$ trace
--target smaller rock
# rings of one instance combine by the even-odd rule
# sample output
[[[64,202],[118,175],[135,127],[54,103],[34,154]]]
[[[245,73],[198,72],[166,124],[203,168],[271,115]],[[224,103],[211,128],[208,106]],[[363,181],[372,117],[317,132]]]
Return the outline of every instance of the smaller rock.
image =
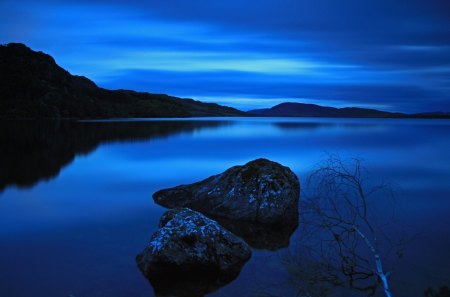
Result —
[[[243,265],[251,256],[251,251],[248,245],[242,240],[222,227],[216,222],[193,210],[186,208],[169,210],[160,219],[160,228],[153,235],[147,248],[137,256],[136,260],[139,268],[149,279],[153,278],[158,279],[164,274],[173,275],[179,275],[202,272],[220,275],[229,274],[238,274]]]

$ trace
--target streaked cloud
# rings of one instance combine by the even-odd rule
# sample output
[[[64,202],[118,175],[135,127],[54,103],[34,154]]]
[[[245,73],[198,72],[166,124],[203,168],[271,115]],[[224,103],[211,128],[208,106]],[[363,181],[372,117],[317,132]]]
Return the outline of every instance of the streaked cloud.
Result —
[[[223,103],[245,109],[266,106],[286,100],[301,101],[339,106],[348,105],[383,108],[392,110],[409,111],[450,109],[450,6],[448,1],[438,0],[431,2],[412,0],[405,4],[386,0],[341,2],[332,0],[319,0],[315,2],[287,0],[280,1],[270,0],[259,2],[245,0],[211,1],[201,0],[190,2],[179,0],[168,1],[156,0],[147,1],[129,0],[58,1],[54,0],[35,1],[25,0],[20,2],[5,0],[0,5],[0,42],[5,43],[13,41],[25,43],[37,50],[41,50],[53,55],[59,64],[73,73],[88,76],[102,86],[110,88],[129,88],[144,91],[167,93],[184,97],[192,97]]]

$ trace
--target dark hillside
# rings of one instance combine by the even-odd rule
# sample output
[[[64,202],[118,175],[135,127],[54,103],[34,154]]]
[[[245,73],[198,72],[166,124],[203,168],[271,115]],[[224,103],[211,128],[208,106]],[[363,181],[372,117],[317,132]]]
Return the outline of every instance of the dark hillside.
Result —
[[[0,118],[78,118],[151,117],[184,117],[207,116],[241,116],[246,114],[235,109],[210,103],[204,103],[190,99],[183,99],[161,94],[154,94],[123,90],[107,90],[99,87],[86,77],[72,75],[58,65],[52,57],[42,52],[35,52],[23,44],[11,43],[7,45],[0,45]]]

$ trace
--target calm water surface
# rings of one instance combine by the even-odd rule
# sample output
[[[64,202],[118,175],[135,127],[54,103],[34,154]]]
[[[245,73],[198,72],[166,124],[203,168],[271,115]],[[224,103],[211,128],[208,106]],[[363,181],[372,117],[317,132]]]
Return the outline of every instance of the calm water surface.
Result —
[[[195,120],[173,120],[39,123],[31,122],[0,122],[0,297],[40,296],[73,296],[77,297],[114,296],[154,296],[153,289],[137,268],[134,259],[147,243],[165,209],[155,204],[151,198],[152,193],[159,189],[197,181],[221,172],[234,165],[243,164],[258,157],[265,157],[290,167],[303,182],[310,170],[330,153],[342,156],[362,158],[373,179],[388,179],[395,183],[397,191],[398,218],[410,234],[403,259],[392,273],[393,296],[423,296],[423,290],[428,286],[450,285],[450,121],[440,120],[354,119],[302,119],[218,118]],[[290,277],[280,262],[281,251],[255,250],[251,259],[244,267],[237,279],[207,296],[257,296],[270,291],[288,297],[295,290],[288,281]],[[291,246],[300,235],[296,232],[291,238]]]

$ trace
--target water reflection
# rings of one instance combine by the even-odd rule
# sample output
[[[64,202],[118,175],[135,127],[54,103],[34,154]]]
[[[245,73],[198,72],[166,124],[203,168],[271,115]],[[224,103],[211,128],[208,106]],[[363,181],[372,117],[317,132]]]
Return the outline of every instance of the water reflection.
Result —
[[[286,220],[293,223],[283,225],[271,226],[267,226],[256,223],[239,221],[235,221],[223,218],[211,217],[218,222],[229,231],[245,240],[248,245],[255,249],[275,251],[289,246],[291,236],[298,227],[298,216],[288,220]]]
[[[327,130],[335,128],[354,129],[362,129],[366,130],[381,127],[383,126],[378,124],[362,123],[344,123],[322,122],[272,122],[275,127],[285,131],[290,131],[294,132],[303,131],[308,131]]]
[[[191,133],[206,128],[216,128],[231,122],[211,121],[140,121],[102,122],[44,121],[3,121],[0,126],[0,187],[0,191],[11,185],[22,187],[31,187],[40,181],[54,178],[59,175],[61,168],[71,163],[76,155],[92,153],[101,143],[126,141],[127,142],[140,141],[166,137],[178,133]]]
[[[418,235],[406,245],[404,257],[391,275],[393,296],[424,296],[425,289],[430,285],[435,295],[441,286],[449,284],[450,216],[450,122],[433,120],[354,119],[219,119],[214,122],[185,120],[178,123],[172,121],[137,123],[25,123],[3,122],[0,128],[0,187],[32,185],[43,179],[52,179],[26,190],[9,188],[0,193],[0,296],[28,297],[35,296],[154,296],[153,290],[135,265],[134,256],[147,242],[149,232],[156,230],[163,209],[152,202],[151,193],[176,184],[188,184],[256,158],[265,157],[290,166],[304,184],[308,173],[323,158],[325,152],[338,152],[344,157],[362,157],[376,182],[385,178],[400,186],[397,218],[409,226],[407,231]],[[301,243],[311,246],[303,227],[308,218],[301,212],[299,227],[290,238],[289,248],[274,252],[258,249],[259,243],[251,242],[261,240],[265,249],[270,249],[260,235],[254,237],[251,230],[240,234],[257,249],[236,280],[212,293],[219,286],[212,280],[203,284],[208,288],[191,294],[214,296],[278,296],[297,296],[299,275],[309,278],[323,276],[319,259],[310,258],[310,252]],[[175,294],[176,286],[183,288],[183,282],[168,278],[172,282],[153,282],[159,296]],[[332,297],[349,297],[348,292],[336,292],[333,286]],[[293,122],[284,129],[275,123]],[[264,295],[258,293],[272,284],[271,289]],[[382,208],[377,214],[383,214],[392,208]],[[283,239],[274,239],[273,244],[283,243]],[[88,153],[87,157],[79,158],[74,156]],[[360,291],[356,296],[368,296]],[[194,286],[201,287],[192,280]]]
[[[157,297],[203,297],[203,296],[214,292],[226,285],[230,283],[238,277],[239,272],[231,274],[216,274],[196,272],[183,273],[185,274],[177,273],[179,274],[172,273],[153,275],[147,279],[153,288],[154,292]]]
[[[315,130],[321,128],[326,128],[338,126],[337,125],[336,123],[324,123],[304,122],[274,122],[273,124],[274,126],[283,130]]]

